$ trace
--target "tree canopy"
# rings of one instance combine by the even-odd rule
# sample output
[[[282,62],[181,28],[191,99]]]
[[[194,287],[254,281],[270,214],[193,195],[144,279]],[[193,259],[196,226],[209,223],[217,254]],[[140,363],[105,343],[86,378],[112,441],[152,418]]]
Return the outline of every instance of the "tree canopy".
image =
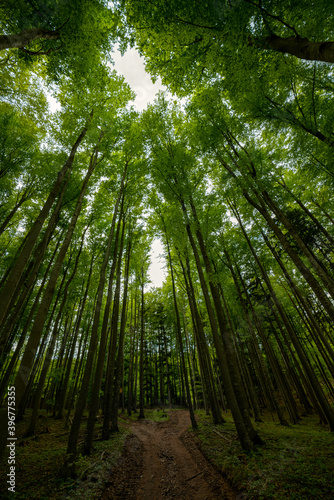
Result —
[[[248,453],[264,444],[260,423],[265,412],[270,412],[282,426],[297,425],[303,415],[317,414],[322,426],[334,432],[334,356],[333,333],[334,307],[333,102],[333,15],[330,2],[259,0],[171,1],[36,0],[8,2],[0,7],[0,196],[0,367],[1,425],[7,421],[6,392],[8,385],[16,386],[16,421],[27,420],[26,436],[35,435],[39,412],[46,409],[69,426],[68,448],[61,469],[63,476],[75,476],[80,430],[85,421],[84,454],[91,454],[98,419],[103,441],[119,430],[118,407],[143,419],[148,406],[187,406],[192,426],[197,429],[196,410],[204,407],[215,425],[224,425],[223,412],[230,410],[242,451]],[[140,114],[130,103],[135,96],[123,77],[110,68],[113,44],[117,41],[124,52],[128,46],[137,46],[153,79],[160,77],[174,97],[161,93]],[[167,277],[161,287],[149,286],[150,248],[155,237],[163,243]],[[60,109],[50,113],[47,102],[51,93]]]

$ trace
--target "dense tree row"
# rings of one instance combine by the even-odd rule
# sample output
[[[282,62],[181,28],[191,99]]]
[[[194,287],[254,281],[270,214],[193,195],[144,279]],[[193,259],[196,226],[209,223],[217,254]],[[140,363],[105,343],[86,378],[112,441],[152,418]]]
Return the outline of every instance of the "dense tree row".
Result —
[[[306,1],[297,7],[276,2],[214,2],[197,6],[191,2],[115,2],[112,12],[104,2],[74,2],[33,4],[24,15],[20,3],[5,8],[0,48],[4,49],[0,122],[0,188],[1,294],[0,301],[1,425],[6,426],[6,392],[9,385],[16,386],[17,419],[27,419],[27,436],[34,435],[40,408],[49,410],[70,429],[64,475],[74,475],[83,412],[88,414],[83,451],[90,455],[96,434],[97,416],[102,424],[99,437],[105,439],[118,430],[118,407],[143,417],[147,406],[187,405],[192,426],[197,427],[194,410],[204,407],[215,423],[224,423],[223,410],[231,410],[242,448],[247,451],[263,442],[251,420],[261,421],[262,411],[271,411],[282,425],[297,424],[302,414],[317,413],[322,424],[334,432],[334,361],[333,330],[334,308],[334,267],[332,125],[333,50],[331,25],[324,0],[316,6]],[[123,45],[136,41],[153,75],[161,75],[173,91],[188,98],[183,106],[161,94],[141,115],[130,108],[131,90],[108,66],[110,43],[119,34]],[[164,244],[168,276],[161,288],[147,291],[150,244],[158,236]],[[61,110],[49,114],[43,84],[50,83]],[[77,54],[89,40],[89,46],[79,64]]]

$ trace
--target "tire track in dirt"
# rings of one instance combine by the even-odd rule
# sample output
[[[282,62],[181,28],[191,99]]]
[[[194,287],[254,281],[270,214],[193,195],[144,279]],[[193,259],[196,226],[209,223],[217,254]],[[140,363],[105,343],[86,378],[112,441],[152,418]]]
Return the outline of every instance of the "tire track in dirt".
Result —
[[[231,487],[227,481],[219,472],[203,455],[196,445],[194,438],[188,431],[190,424],[189,413],[184,410],[169,411],[170,420],[166,422],[155,422],[148,420],[142,420],[131,424],[132,435],[128,437],[121,459],[117,466],[112,472],[109,486],[102,495],[101,500],[113,499],[136,500],[158,500],[172,498],[180,500],[229,500],[236,499],[237,494]]]

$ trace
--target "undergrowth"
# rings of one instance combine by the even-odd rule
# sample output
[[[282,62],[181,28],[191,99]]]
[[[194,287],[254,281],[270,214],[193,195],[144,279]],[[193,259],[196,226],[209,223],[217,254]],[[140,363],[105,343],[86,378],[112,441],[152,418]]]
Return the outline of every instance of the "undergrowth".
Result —
[[[320,426],[316,417],[310,416],[303,418],[298,425],[284,427],[270,420],[269,416],[255,426],[265,444],[249,454],[242,452],[230,412],[224,414],[226,424],[214,426],[203,411],[198,411],[197,415],[199,426],[198,431],[193,431],[204,453],[226,476],[234,487],[240,491],[239,500],[298,500],[334,498],[334,436],[326,429]],[[129,435],[130,423],[138,419],[138,412],[129,417],[120,414],[120,432],[115,434],[107,441],[99,441],[102,421],[97,423],[94,450],[90,457],[79,456],[77,464],[78,479],[65,481],[59,474],[65,457],[69,429],[64,429],[64,423],[47,416],[44,411],[38,421],[37,436],[29,439],[23,438],[27,420],[17,425],[16,468],[16,499],[48,499],[55,500],[76,498],[87,499],[99,498],[102,491],[106,488],[111,470],[121,455],[125,439]],[[145,410],[145,419],[160,422],[169,420],[169,412],[166,408]],[[0,470],[0,498],[13,498],[12,493],[8,497],[6,487],[8,464],[4,461]],[[84,418],[79,442],[82,442],[86,423]]]
[[[144,413],[145,417],[145,420],[151,420],[157,422],[169,421],[169,410],[167,409],[156,408],[154,409],[145,409]],[[133,421],[137,421],[138,420],[139,412],[132,412],[131,416],[123,415],[119,417],[119,421],[124,423],[129,420]]]
[[[15,498],[19,500],[37,499],[42,500],[88,499],[99,498],[108,483],[111,470],[121,455],[125,439],[129,434],[128,426],[129,418],[124,415],[119,415],[120,432],[113,434],[109,440],[105,441],[98,440],[101,434],[102,419],[96,423],[94,447],[92,454],[88,457],[79,453],[76,465],[77,479],[66,480],[62,478],[60,472],[65,459],[69,430],[64,428],[64,421],[51,418],[43,409],[38,419],[35,437],[25,438],[24,435],[31,412],[29,409],[24,421],[17,424],[16,429],[17,440],[16,449],[16,491],[14,495],[7,491],[7,479],[6,475],[9,471],[7,461],[3,461],[0,465],[0,499]],[[168,412],[163,409],[145,409],[145,419],[161,422],[169,420]],[[86,427],[87,414],[85,415],[81,427],[78,449],[80,451]],[[138,419],[138,413],[133,413],[130,419],[134,421]]]
[[[109,441],[94,441],[94,449],[90,457],[79,455],[76,467],[77,479],[65,480],[61,477],[60,472],[65,459],[69,429],[64,429],[64,421],[54,419],[47,416],[43,410],[37,422],[36,437],[24,438],[24,434],[30,414],[28,410],[26,420],[17,424],[16,431],[17,435],[16,456],[16,490],[15,494],[8,492],[6,483],[8,470],[8,465],[6,461],[0,464],[0,498],[13,498],[21,500],[29,499],[50,500],[73,498],[89,499],[98,498],[108,479],[111,468],[120,456],[128,431],[123,429],[118,433],[112,435]],[[82,421],[78,450],[80,451],[86,424],[86,417]],[[102,422],[97,422],[95,438],[99,438]]]
[[[249,454],[244,453],[241,448],[230,413],[223,417],[228,421],[221,425],[213,426],[210,419],[202,412],[197,412],[199,417],[199,428],[197,432],[201,447],[206,456],[222,470],[234,487],[243,491],[239,499],[248,500],[280,500],[325,499],[334,498],[334,438],[333,434],[319,425],[316,417],[309,416],[302,419],[299,424],[285,427],[267,419],[262,423],[254,424],[265,444]]]

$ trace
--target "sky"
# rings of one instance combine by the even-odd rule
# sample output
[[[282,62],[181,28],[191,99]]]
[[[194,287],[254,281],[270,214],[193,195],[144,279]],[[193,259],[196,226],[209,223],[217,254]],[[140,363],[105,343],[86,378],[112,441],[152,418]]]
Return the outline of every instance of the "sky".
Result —
[[[148,290],[152,287],[160,287],[165,279],[167,274],[167,264],[165,259],[163,256],[164,249],[162,243],[160,239],[157,238],[153,240],[150,254],[151,262],[148,273],[149,274],[149,278],[151,282],[147,288]]]
[[[160,79],[153,83],[148,73],[146,73],[143,60],[135,48],[130,49],[122,56],[115,46],[115,51],[112,55],[115,64],[113,67],[119,75],[123,75],[125,79],[132,89],[136,94],[135,100],[131,103],[139,112],[146,108],[148,103],[153,102],[159,90],[166,90],[166,87],[163,86]],[[166,276],[166,270],[164,269],[166,262],[164,258],[159,256],[163,254],[163,247],[160,239],[153,239],[150,256],[151,258],[151,264],[149,270],[149,278],[151,282],[147,289],[161,286]],[[50,106],[51,111],[59,110],[59,105],[56,100],[48,92],[47,96]]]
[[[166,87],[163,86],[159,78],[156,83],[153,83],[149,74],[145,70],[144,62],[135,48],[130,49],[122,56],[115,46],[115,51],[112,55],[115,64],[114,68],[117,72],[125,77],[125,79],[132,89],[136,94],[136,98],[132,105],[139,111],[141,111],[146,108],[147,104],[153,101],[157,92],[160,90],[166,90]]]
[[[123,75],[125,79],[132,89],[136,94],[136,98],[132,104],[139,112],[146,108],[148,103],[152,102],[159,90],[167,90],[161,83],[160,79],[153,83],[148,73],[146,73],[143,60],[139,55],[138,51],[135,48],[129,49],[122,57],[115,47],[115,51],[112,55],[115,64],[114,67],[118,74]],[[153,240],[150,254],[151,262],[149,269],[149,277],[151,284],[146,289],[153,287],[160,287],[166,276],[166,260],[162,257],[163,251],[163,246],[161,240],[157,238]]]

